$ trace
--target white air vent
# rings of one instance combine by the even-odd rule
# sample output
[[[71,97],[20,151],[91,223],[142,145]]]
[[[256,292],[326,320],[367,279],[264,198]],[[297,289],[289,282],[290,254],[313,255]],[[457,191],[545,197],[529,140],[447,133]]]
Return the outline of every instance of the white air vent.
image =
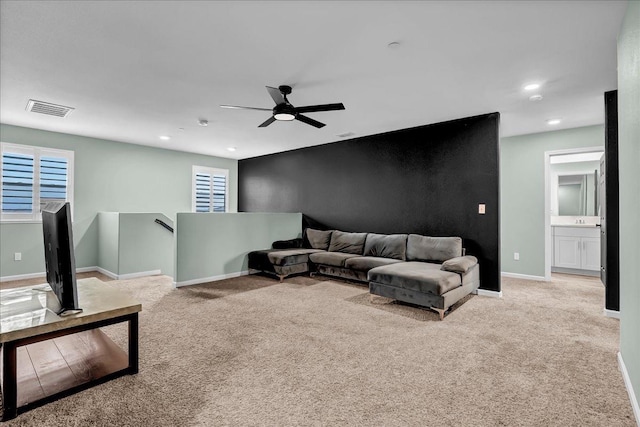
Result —
[[[29,100],[26,109],[28,111],[43,114],[59,117],[67,117],[75,108],[34,100]]]

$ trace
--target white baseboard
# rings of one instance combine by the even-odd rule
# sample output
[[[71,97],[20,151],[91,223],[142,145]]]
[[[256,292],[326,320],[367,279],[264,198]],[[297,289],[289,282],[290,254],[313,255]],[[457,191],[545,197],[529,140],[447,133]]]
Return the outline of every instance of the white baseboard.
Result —
[[[252,274],[250,270],[244,270],[244,271],[215,276],[208,277],[179,282],[173,282],[173,286],[177,288],[178,287],[193,285],[215,281],[223,280],[225,279],[243,276],[247,275]]]
[[[82,273],[96,271],[101,273],[115,280],[125,280],[148,276],[161,274],[161,270],[155,270],[119,275],[98,266],[92,266],[88,267],[76,268],[76,273]],[[39,272],[41,273],[36,273],[17,275],[0,277],[0,282],[5,282],[38,278],[46,278],[46,272]],[[229,276],[233,278],[237,276]]]
[[[152,270],[150,271],[138,272],[134,273],[130,273],[126,274],[118,275],[118,280],[125,280],[137,278],[146,276],[157,275],[161,274],[161,270]]]
[[[639,427],[640,425],[640,406],[636,395],[634,391],[632,383],[625,365],[624,361],[620,352],[618,352],[617,355],[619,366],[624,382],[626,388],[630,399],[632,408],[636,421]]]
[[[524,274],[516,273],[505,272],[501,272],[501,276],[504,277],[514,278],[521,279],[539,281],[546,281],[546,278],[543,276],[528,275]]]
[[[98,267],[96,266],[92,266],[90,267],[86,267],[76,268],[76,272],[79,273],[83,273],[87,272],[98,271]]]
[[[118,275],[112,272],[101,267],[96,267],[96,271],[100,272],[100,273],[105,275],[115,280],[119,279],[118,278]]]
[[[620,319],[620,313],[619,311],[611,310],[605,308],[603,311],[605,316],[608,317],[619,319]]]
[[[503,294],[502,295],[502,291],[494,291],[482,289],[477,289],[476,294],[480,296],[485,296],[489,297],[502,298]]]
[[[22,280],[37,278],[43,278],[47,275],[46,274],[45,272],[38,272],[40,273],[35,273],[25,274],[6,276],[0,277],[0,281],[5,282],[11,281]]]
[[[37,273],[33,273],[17,275],[7,276],[0,277],[0,281],[3,282],[32,279],[37,278],[46,278],[46,272],[39,272]],[[97,271],[98,267],[92,266],[90,267],[85,267],[77,268],[76,271],[77,273],[81,273],[93,271]]]

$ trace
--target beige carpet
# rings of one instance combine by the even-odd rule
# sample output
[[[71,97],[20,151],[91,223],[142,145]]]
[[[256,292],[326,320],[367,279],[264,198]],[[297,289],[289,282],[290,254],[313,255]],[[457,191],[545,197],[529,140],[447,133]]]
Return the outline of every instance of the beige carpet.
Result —
[[[137,426],[360,425],[377,426],[634,426],[632,411],[617,365],[619,322],[602,316],[603,287],[593,280],[575,281],[566,276],[547,283],[504,279],[504,299],[473,296],[441,321],[430,321],[431,314],[421,309],[381,301],[367,302],[363,286],[322,278],[294,277],[281,284],[270,278],[251,276],[173,290],[168,277],[156,276],[128,281],[113,281],[108,284],[130,292],[144,304],[140,320],[140,374],[118,379],[26,413],[2,425]],[[125,327],[115,326],[106,331],[119,343],[126,342]]]

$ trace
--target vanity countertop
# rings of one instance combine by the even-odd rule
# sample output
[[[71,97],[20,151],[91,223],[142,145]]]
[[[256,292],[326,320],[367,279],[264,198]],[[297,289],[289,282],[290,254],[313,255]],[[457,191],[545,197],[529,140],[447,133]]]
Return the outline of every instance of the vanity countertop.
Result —
[[[561,227],[580,228],[593,228],[598,227],[601,225],[599,224],[551,224],[552,227]]]

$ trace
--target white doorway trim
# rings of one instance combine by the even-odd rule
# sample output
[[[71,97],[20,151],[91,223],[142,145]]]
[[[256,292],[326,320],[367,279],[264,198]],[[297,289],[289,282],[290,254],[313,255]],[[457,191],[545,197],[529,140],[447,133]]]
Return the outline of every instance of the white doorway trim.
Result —
[[[545,152],[544,176],[545,182],[545,197],[544,201],[545,223],[545,281],[551,281],[551,267],[552,261],[551,256],[552,252],[551,248],[552,244],[550,219],[551,215],[551,208],[550,173],[550,159],[552,156],[559,155],[573,154],[595,152],[600,152],[604,153],[604,147],[586,147],[580,148],[546,151]]]

